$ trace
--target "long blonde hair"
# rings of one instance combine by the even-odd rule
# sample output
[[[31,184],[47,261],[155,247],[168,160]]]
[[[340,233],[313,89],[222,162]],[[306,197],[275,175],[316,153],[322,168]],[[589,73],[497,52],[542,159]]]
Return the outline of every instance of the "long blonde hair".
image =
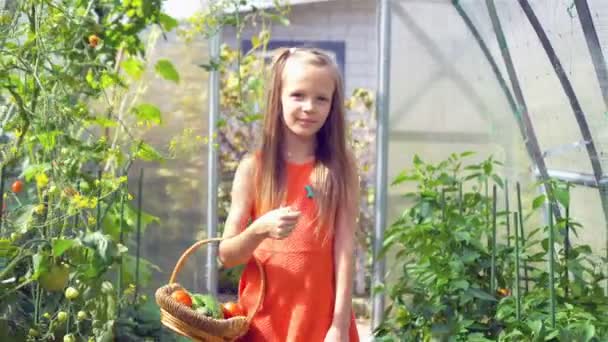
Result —
[[[355,166],[346,144],[346,130],[344,100],[342,79],[335,63],[326,53],[316,49],[280,49],[275,55],[272,62],[264,121],[263,134],[259,156],[259,164],[257,168],[256,181],[258,192],[258,208],[261,214],[280,206],[285,197],[285,177],[286,163],[283,157],[284,138],[283,133],[284,127],[281,98],[283,74],[287,60],[291,58],[297,58],[303,62],[320,67],[328,67],[332,74],[335,81],[334,92],[331,101],[330,112],[325,123],[316,135],[317,141],[315,153],[315,165],[312,177],[312,182],[318,211],[316,217],[320,218],[317,231],[322,227],[326,226],[332,230],[338,205],[347,203],[347,186],[353,182]]]

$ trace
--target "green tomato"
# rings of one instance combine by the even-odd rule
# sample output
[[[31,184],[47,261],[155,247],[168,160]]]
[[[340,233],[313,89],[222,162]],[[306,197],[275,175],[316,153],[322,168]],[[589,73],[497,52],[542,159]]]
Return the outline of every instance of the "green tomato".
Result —
[[[68,334],[64,336],[63,341],[66,342],[74,342],[76,341],[75,337],[71,334]]]
[[[60,291],[64,289],[67,285],[69,278],[69,267],[63,263],[62,265],[55,265],[51,266],[50,270],[44,273],[40,276],[39,281],[40,285],[46,290],[51,292],[56,291]]]
[[[87,315],[86,312],[82,311],[80,311],[77,313],[77,317],[78,321],[82,321],[86,319],[87,319]]]
[[[57,315],[57,319],[59,322],[63,322],[66,321],[68,316],[66,312],[64,311],[59,311]]]
[[[65,296],[67,299],[72,300],[76,299],[79,295],[79,294],[78,290],[72,287],[68,287],[65,292]]]
[[[109,282],[108,281],[104,281],[101,286],[101,290],[104,294],[108,295],[113,293],[114,289],[113,285]]]
[[[39,336],[39,332],[36,329],[30,328],[28,332],[28,335],[35,337]]]

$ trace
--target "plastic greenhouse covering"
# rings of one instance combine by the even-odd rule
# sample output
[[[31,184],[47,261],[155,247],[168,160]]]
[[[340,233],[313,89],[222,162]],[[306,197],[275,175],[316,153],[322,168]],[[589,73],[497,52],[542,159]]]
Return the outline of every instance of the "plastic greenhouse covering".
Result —
[[[603,185],[607,166],[608,130],[605,51],[608,41],[608,3],[604,1],[572,1],[544,0],[524,2],[507,0],[501,1],[389,1],[390,33],[388,40],[390,55],[389,121],[388,183],[403,169],[411,167],[414,153],[427,161],[441,161],[454,152],[474,151],[480,159],[491,155],[504,163],[504,175],[511,184],[521,182],[527,204],[543,189],[534,185],[544,174],[572,182],[575,186],[571,191],[571,213],[585,228],[579,232],[578,241],[592,245],[595,253],[605,255],[607,237],[606,200]],[[405,202],[400,196],[408,187],[388,187],[388,217],[396,217]]]

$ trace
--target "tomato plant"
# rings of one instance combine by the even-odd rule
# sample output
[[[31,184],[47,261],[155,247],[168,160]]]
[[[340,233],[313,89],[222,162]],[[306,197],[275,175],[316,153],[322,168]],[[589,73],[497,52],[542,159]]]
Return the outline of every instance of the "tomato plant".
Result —
[[[0,167],[4,180],[17,179],[0,195],[8,206],[2,213],[0,234],[0,340],[106,340],[116,340],[117,327],[121,322],[118,309],[141,304],[143,296],[121,290],[136,279],[139,286],[145,285],[146,278],[135,276],[135,256],[131,256],[125,246],[130,244],[139,214],[143,229],[158,218],[138,211],[129,200],[130,194],[126,186],[130,168],[135,162],[159,162],[164,157],[143,139],[146,128],[161,123],[162,111],[152,103],[146,103],[130,89],[143,88],[147,80],[141,76],[150,69],[165,82],[176,83],[180,78],[169,60],[152,62],[146,54],[147,46],[142,34],[151,40],[175,29],[177,21],[162,12],[162,0],[141,1],[87,0],[44,1],[22,0],[0,5],[0,123]],[[119,279],[121,292],[101,286],[102,279]],[[152,265],[139,257],[137,262],[139,273],[150,273]],[[95,319],[82,323],[89,315]]]

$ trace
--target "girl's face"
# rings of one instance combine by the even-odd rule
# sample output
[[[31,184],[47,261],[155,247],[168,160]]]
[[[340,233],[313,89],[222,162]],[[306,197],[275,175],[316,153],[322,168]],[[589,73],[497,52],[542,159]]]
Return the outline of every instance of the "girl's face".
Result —
[[[300,137],[308,138],[314,136],[321,128],[327,119],[330,112],[332,102],[332,98],[335,88],[335,81],[331,74],[331,68],[316,66],[292,58],[288,60],[285,66],[282,77],[282,85],[281,98],[283,111],[282,117],[288,132]]]

